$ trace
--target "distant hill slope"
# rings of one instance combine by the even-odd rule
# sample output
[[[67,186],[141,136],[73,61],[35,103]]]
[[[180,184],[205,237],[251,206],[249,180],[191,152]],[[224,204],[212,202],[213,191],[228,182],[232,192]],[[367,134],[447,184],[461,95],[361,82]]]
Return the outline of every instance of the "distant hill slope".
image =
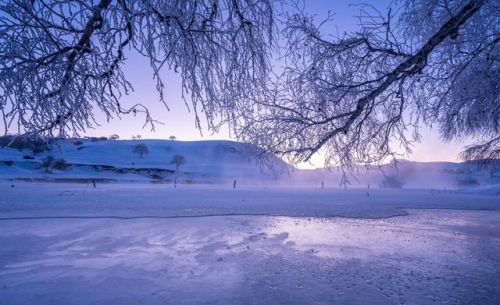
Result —
[[[193,141],[189,142],[166,140],[108,140],[67,139],[56,141],[50,145],[51,149],[35,155],[30,149],[20,150],[8,147],[0,148],[0,179],[31,179],[71,181],[89,178],[112,180],[155,180],[159,182],[169,182],[174,181],[192,183],[216,183],[233,180],[247,181],[274,180],[280,174],[275,171],[285,166],[284,162],[275,157],[267,158],[272,164],[274,169],[261,165],[262,161],[258,156],[256,147],[248,144],[229,141]],[[50,173],[41,168],[42,161],[49,155],[57,159],[63,159],[70,165],[64,170],[54,170]],[[148,152],[143,154],[142,159],[138,153],[134,153],[134,147],[141,144],[145,145]],[[182,156],[186,162],[179,166],[178,171],[176,164],[171,162],[173,156]]]
[[[474,188],[482,186],[487,186],[496,185],[500,192],[500,160],[493,165],[483,167],[475,163],[433,162],[417,162],[404,160],[400,160],[395,164],[393,163],[384,165],[379,168],[366,169],[365,167],[359,166],[355,172],[347,175],[349,182],[348,186],[363,187],[410,188],[418,188],[439,189],[448,188],[457,189]],[[296,174],[288,178],[290,183],[301,183],[314,184],[321,187],[321,183],[329,187],[338,185],[342,175],[339,169],[329,169],[303,170]]]
[[[101,140],[97,139],[65,139],[56,141],[50,144],[50,150],[35,154],[30,148],[18,149],[0,146],[0,180],[13,180],[73,182],[104,181],[137,181],[167,183],[231,183],[235,180],[240,184],[282,185],[287,186],[296,185],[318,187],[338,187],[341,180],[341,174],[337,169],[297,170],[276,157],[268,155],[265,160],[272,168],[262,164],[263,160],[258,157],[258,150],[254,145],[230,141],[186,141],[158,140]],[[401,160],[397,163],[367,170],[360,166],[354,176],[350,177],[350,186],[360,187],[417,188],[444,189],[442,188],[465,189],[477,188],[486,193],[497,193],[500,186],[500,161],[494,166],[482,168],[473,163],[431,162],[414,162]],[[68,164],[68,168],[46,171],[42,166],[42,162],[48,156],[52,156],[56,159],[64,159]],[[141,156],[134,152],[134,147],[141,144],[146,146],[148,152]],[[171,163],[173,156],[182,156],[186,161],[178,167]],[[288,175],[282,170],[286,168],[291,169]],[[495,186],[490,191],[489,186]]]

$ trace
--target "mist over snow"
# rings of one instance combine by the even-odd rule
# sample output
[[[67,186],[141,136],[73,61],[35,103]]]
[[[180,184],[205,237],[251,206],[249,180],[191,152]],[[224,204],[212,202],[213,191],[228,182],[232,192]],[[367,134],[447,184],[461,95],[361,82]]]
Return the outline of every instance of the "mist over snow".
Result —
[[[443,162],[419,162],[403,160],[399,160],[379,167],[372,167],[358,166],[351,172],[346,172],[347,183],[347,187],[380,188],[417,188],[440,189],[465,189],[483,187],[499,188],[500,178],[500,163],[496,163],[486,166],[482,166],[477,163],[463,162],[465,163]],[[331,187],[338,186],[342,179],[343,172],[338,168],[330,168],[326,169],[311,169],[295,170],[290,176],[281,178],[285,181],[293,185],[315,185],[320,186],[322,182],[325,187]]]
[[[297,169],[271,154],[262,155],[260,150],[250,144],[228,141],[126,140],[93,139],[60,139],[49,144],[47,150],[35,153],[29,148],[18,149],[4,146],[0,150],[0,179],[31,181],[87,182],[91,179],[102,182],[138,182],[200,184],[210,184],[233,183],[236,179],[237,185],[253,185],[303,187],[341,187],[342,173],[338,168],[322,169]],[[443,189],[497,188],[500,181],[500,167],[498,163],[485,167],[472,163],[432,162],[416,162],[401,160],[379,167],[367,168],[360,165],[351,173],[347,173],[348,182],[347,187],[378,188],[420,188]],[[63,168],[44,168],[44,160],[50,156],[57,160],[63,160],[68,164]],[[178,165],[172,160],[180,157],[183,161]],[[138,145],[145,150],[142,154],[136,149]]]

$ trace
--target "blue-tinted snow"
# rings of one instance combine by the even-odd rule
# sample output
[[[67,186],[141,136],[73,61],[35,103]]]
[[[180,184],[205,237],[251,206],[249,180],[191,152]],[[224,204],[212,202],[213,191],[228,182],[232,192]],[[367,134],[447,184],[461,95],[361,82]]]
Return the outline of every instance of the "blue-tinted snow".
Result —
[[[167,219],[69,219],[1,220],[0,225],[0,299],[1,304],[182,304],[217,304],[226,305],[249,304],[309,304],[367,305],[424,304],[498,304],[500,297],[500,213],[495,211],[417,210],[406,216],[383,219],[309,218],[254,216],[225,216]]]

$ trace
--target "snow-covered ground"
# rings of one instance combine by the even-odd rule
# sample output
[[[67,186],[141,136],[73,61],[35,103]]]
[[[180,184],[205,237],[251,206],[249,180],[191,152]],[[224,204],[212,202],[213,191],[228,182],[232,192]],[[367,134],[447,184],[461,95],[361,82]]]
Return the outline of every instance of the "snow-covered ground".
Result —
[[[220,185],[179,185],[175,188],[168,184],[137,184],[127,183],[97,184],[96,189],[87,184],[51,183],[19,183],[2,182],[0,186],[0,218],[18,217],[88,217],[179,217],[225,215],[258,215],[316,217],[352,217],[375,218],[407,215],[407,209],[437,209],[500,210],[500,196],[468,194],[457,191],[443,191],[419,189],[398,190],[394,189],[328,188],[324,189],[305,187],[297,188],[275,187],[238,187],[234,190],[232,184]]]
[[[264,159],[257,157],[258,153],[254,146],[230,141],[182,141],[160,140],[93,141],[86,139],[69,139],[56,141],[50,145],[51,149],[34,155],[31,149],[18,150],[10,147],[0,148],[0,180],[73,181],[82,181],[90,179],[113,181],[125,181],[170,183],[175,180],[181,183],[218,183],[236,179],[240,181],[258,181],[275,179],[279,169],[285,166],[284,162],[275,157],[267,158],[267,163],[273,165],[272,167],[263,166]],[[63,170],[56,170],[46,171],[41,166],[42,162],[48,155],[58,159],[63,159],[68,163],[69,167]],[[136,145],[144,145],[148,151],[141,156],[133,151]],[[182,156],[185,162],[178,167],[172,161],[173,156]]]
[[[240,187],[232,190],[232,185],[181,185],[175,190],[171,185],[133,184],[98,184],[96,188],[83,184],[21,183],[2,182],[0,188],[0,304],[330,304],[499,304],[500,297],[500,201],[498,196],[470,194],[453,191],[371,189]]]
[[[338,186],[343,174],[337,169],[297,170],[276,157],[268,155],[264,158],[260,157],[259,150],[252,145],[229,141],[186,141],[154,140],[112,140],[100,141],[84,139],[65,139],[52,143],[50,150],[35,154],[31,150],[26,148],[20,151],[11,147],[0,147],[0,180],[29,181],[86,182],[90,180],[113,182],[172,183],[211,184],[231,183],[235,180],[241,185],[319,186],[323,183],[327,187]],[[410,188],[459,189],[475,187],[487,187],[496,184],[500,185],[500,163],[492,167],[482,168],[469,163],[433,162],[428,163],[422,162],[399,161],[397,165],[391,164],[368,170],[361,166],[353,171],[355,175],[347,175],[352,186],[377,188],[382,186]],[[56,159],[64,159],[69,165],[66,169],[47,171],[40,166],[46,156],[52,156]],[[134,146],[142,144],[148,148],[148,153],[141,156],[134,152]],[[170,162],[175,155],[185,157],[185,163],[178,167]]]
[[[484,169],[472,164],[400,162],[397,168],[390,165],[367,172],[360,168],[355,179],[346,188],[338,186],[342,174],[335,170],[293,170],[287,174],[278,171],[288,166],[277,158],[267,156],[274,168],[261,167],[254,146],[227,141],[190,142],[155,140],[125,141],[76,140],[60,140],[48,151],[34,155],[30,150],[0,149],[0,305],[145,304],[264,304],[412,305],[421,304],[500,304],[500,178],[495,167]],[[63,170],[45,171],[40,165],[48,155],[66,160],[71,166]],[[133,146],[145,143],[150,152],[142,157],[133,153]],[[182,155],[187,161],[177,169],[170,161],[174,155]]]

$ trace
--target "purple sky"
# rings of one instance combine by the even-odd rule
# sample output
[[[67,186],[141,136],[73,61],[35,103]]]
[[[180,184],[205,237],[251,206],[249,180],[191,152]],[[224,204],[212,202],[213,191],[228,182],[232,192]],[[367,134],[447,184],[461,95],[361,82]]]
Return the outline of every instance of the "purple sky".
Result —
[[[121,139],[130,139],[132,135],[140,134],[144,138],[152,138],[165,139],[174,134],[180,140],[219,139],[231,139],[227,129],[213,135],[203,124],[203,138],[200,133],[195,127],[194,116],[187,109],[181,97],[181,89],[179,76],[172,72],[164,71],[163,76],[166,86],[166,99],[170,108],[169,112],[158,100],[158,96],[147,60],[133,53],[129,55],[124,69],[135,90],[131,95],[123,97],[122,104],[130,105],[140,102],[148,106],[156,119],[162,121],[166,125],[156,125],[156,132],[152,132],[148,126],[143,130],[144,117],[127,116],[107,122],[101,114],[96,115],[101,126],[87,131],[86,135],[95,136],[118,134]],[[439,136],[437,132],[428,128],[422,128],[422,142],[415,144],[413,153],[407,159],[418,161],[457,161],[457,155],[464,143],[444,143],[439,140]],[[331,28],[332,32],[354,31],[358,22],[355,16],[358,10],[355,6],[349,5],[352,1],[342,0],[340,1],[306,1],[306,9],[310,12],[317,14],[320,21],[330,9],[335,15],[335,27]],[[377,1],[364,1],[384,11],[390,2],[385,0]],[[316,158],[315,165],[321,165],[320,158]]]

